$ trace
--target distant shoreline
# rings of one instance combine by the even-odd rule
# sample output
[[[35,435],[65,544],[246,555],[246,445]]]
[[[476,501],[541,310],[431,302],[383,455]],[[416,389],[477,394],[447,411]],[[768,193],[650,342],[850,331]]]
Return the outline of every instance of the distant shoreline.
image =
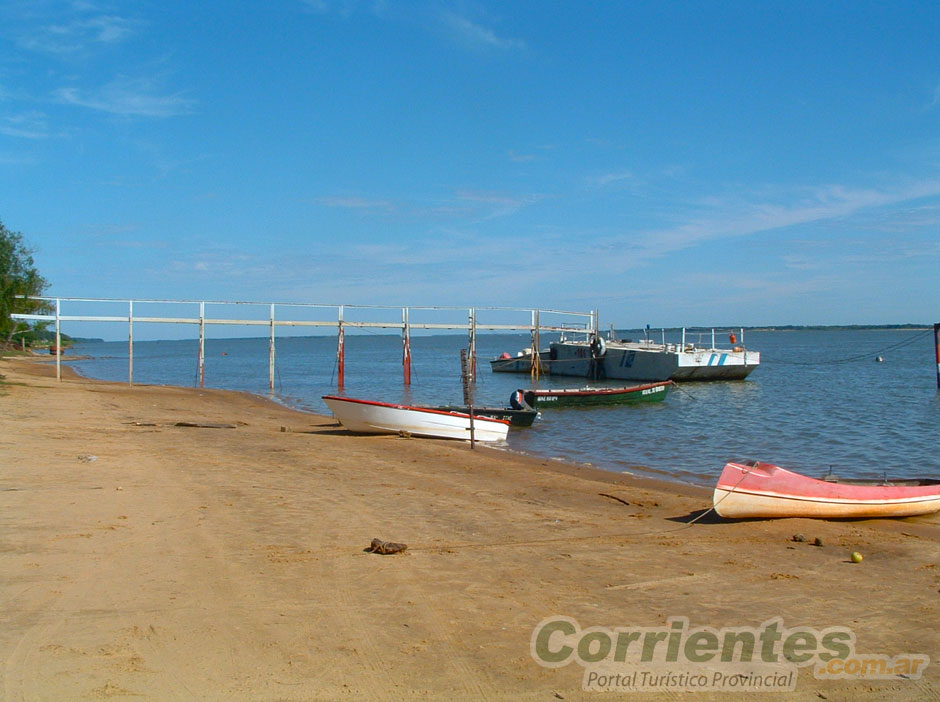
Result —
[[[0,460],[17,468],[3,476],[4,541],[0,595],[13,605],[0,642],[9,699],[94,699],[137,696],[142,699],[413,699],[506,702],[585,698],[581,665],[549,669],[531,658],[531,640],[540,622],[561,617],[606,631],[621,626],[665,631],[680,616],[696,627],[753,627],[776,620],[781,627],[847,627],[862,652],[936,654],[938,515],[882,520],[726,520],[711,515],[712,490],[446,441],[352,434],[328,416],[294,411],[250,393],[166,386],[138,386],[65,377],[57,383],[54,368],[27,357],[1,360]],[[931,663],[921,679],[816,679],[810,666],[798,670],[797,699],[915,700],[940,685],[940,671]],[[407,545],[405,552],[389,556],[365,552],[373,539]],[[725,702],[729,692],[696,691],[695,702]],[[871,583],[879,583],[878,607],[871,607]],[[853,550],[865,555],[862,564],[849,560]]]
[[[883,331],[891,330],[912,331],[921,331],[933,329],[933,324],[887,324],[885,325],[791,325],[769,326],[736,326],[726,325],[683,327],[650,327],[650,331],[678,331],[684,328],[688,331],[694,331],[727,329],[751,331]],[[645,328],[633,328],[631,329],[614,329],[618,332],[645,332]]]

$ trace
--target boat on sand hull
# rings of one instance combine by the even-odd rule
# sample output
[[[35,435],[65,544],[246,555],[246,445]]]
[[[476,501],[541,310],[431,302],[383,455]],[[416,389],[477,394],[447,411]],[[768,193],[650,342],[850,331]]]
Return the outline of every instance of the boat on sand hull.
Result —
[[[906,517],[940,512],[940,480],[930,479],[869,480],[841,479],[831,476],[824,479],[815,479],[792,472],[772,464],[754,461],[731,462],[726,465],[717,483],[713,497],[714,509],[719,516],[730,518],[785,518],[789,517],[840,518]]]
[[[470,440],[470,414],[446,411],[328,395],[322,398],[342,425],[352,432],[390,434],[406,433],[411,435],[425,437]],[[474,440],[484,442],[494,442],[506,439],[510,422],[481,416],[473,416]]]

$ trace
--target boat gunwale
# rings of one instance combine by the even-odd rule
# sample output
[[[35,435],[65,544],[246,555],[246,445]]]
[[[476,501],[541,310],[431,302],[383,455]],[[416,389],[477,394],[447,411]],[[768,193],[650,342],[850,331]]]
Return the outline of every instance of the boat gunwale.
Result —
[[[548,389],[531,389],[536,398],[550,397],[557,396],[562,397],[599,396],[628,394],[643,390],[663,387],[676,384],[671,380],[666,380],[634,386],[618,388],[570,388]]]
[[[715,489],[715,493],[720,492],[726,495],[734,494],[810,503],[833,505],[859,506],[872,505],[914,504],[925,502],[940,500],[940,494],[936,491],[928,494],[903,496],[896,498],[850,498],[798,495],[791,493],[778,493],[770,491],[758,491],[727,487],[718,484]]]
[[[871,481],[859,482],[849,479],[845,482],[815,478],[769,463],[760,461],[732,462],[726,464],[716,484],[715,491],[762,497],[834,504],[859,505],[894,504],[906,502],[918,502],[940,499],[940,480],[929,478],[898,479],[906,484],[892,485],[890,481]],[[748,485],[742,485],[748,478],[771,481],[767,488],[755,486],[751,480]],[[772,489],[774,483],[779,486],[781,477],[786,481],[787,493]],[[883,496],[885,490],[896,492],[898,496],[894,497]],[[813,488],[829,494],[812,493]],[[738,471],[734,478],[730,475],[730,470]]]

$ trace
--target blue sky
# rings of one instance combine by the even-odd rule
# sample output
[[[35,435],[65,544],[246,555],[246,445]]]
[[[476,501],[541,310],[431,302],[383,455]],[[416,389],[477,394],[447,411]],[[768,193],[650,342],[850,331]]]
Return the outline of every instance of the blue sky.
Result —
[[[270,3],[5,0],[0,6],[0,219],[28,238],[54,295],[377,304],[547,307],[583,311],[599,307],[604,327],[935,322],[939,316],[940,199],[940,9],[935,2],[381,2],[286,0]]]

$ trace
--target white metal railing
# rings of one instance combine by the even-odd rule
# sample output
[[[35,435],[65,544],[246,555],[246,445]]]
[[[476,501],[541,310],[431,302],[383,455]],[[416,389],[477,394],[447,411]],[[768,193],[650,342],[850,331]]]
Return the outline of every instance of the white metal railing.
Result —
[[[745,347],[744,340],[745,331],[743,327],[723,331],[713,328],[709,329],[699,328],[683,328],[669,330],[673,332],[678,331],[682,337],[677,347],[684,350],[688,347],[702,348],[702,338],[710,336],[710,344],[709,348],[713,350],[717,349],[717,343],[716,334],[727,334],[730,342],[734,346]],[[661,341],[660,345],[664,347],[677,346],[674,342],[667,344],[666,328],[660,328]],[[642,342],[651,345],[657,344],[649,337],[651,331],[648,327],[645,331],[646,335]],[[688,339],[698,334],[698,343],[688,341]],[[611,330],[611,339],[614,330]]]
[[[54,322],[56,337],[56,378],[61,381],[61,326],[63,322],[115,322],[128,324],[128,383],[133,385],[134,361],[134,324],[190,324],[199,326],[199,353],[198,362],[200,385],[205,385],[205,330],[207,325],[264,326],[269,328],[269,388],[274,389],[276,352],[276,327],[336,327],[337,334],[338,386],[344,386],[345,328],[375,328],[400,329],[402,334],[405,384],[410,384],[411,370],[410,338],[412,329],[433,330],[467,330],[470,336],[469,347],[475,368],[476,331],[529,331],[533,340],[533,348],[537,348],[541,332],[572,333],[590,331],[596,333],[598,328],[598,311],[576,312],[549,309],[545,310],[517,307],[481,307],[431,306],[403,307],[380,305],[344,305],[286,302],[166,300],[29,296],[25,299],[54,303],[54,312],[47,314],[13,313],[10,318],[25,321]],[[206,316],[206,307],[215,305],[239,306],[268,308],[266,318],[250,319]],[[135,316],[134,305],[198,305],[198,316]],[[127,306],[127,315],[63,314],[63,303],[122,304]],[[282,319],[277,313],[278,308],[334,310],[333,320]],[[410,317],[415,312],[467,312],[466,323],[444,322],[414,322]],[[349,310],[400,311],[400,321],[362,321],[347,319]],[[528,313],[528,322],[503,324],[479,322],[479,312],[519,314]],[[553,315],[561,318],[563,322],[552,324],[541,323],[541,315]]]

